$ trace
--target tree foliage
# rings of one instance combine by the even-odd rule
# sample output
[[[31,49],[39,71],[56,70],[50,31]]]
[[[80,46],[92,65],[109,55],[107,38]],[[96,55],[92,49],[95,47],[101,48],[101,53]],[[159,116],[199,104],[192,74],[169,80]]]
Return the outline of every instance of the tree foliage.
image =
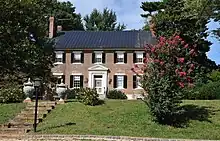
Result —
[[[176,33],[178,33],[190,46],[195,44],[199,47],[197,49],[199,53],[196,59],[200,65],[200,69],[201,75],[208,72],[212,69],[216,67],[215,63],[207,58],[206,53],[209,51],[211,43],[207,40],[208,34],[207,30],[207,26],[206,26],[210,19],[213,15],[213,10],[211,6],[205,6],[208,5],[213,5],[209,3],[205,0],[164,0],[161,2],[143,2],[141,8],[148,13],[141,16],[150,18],[149,24],[150,23],[157,37],[162,36],[169,37]]]
[[[84,27],[82,23],[82,19],[80,14],[76,14],[75,11],[75,7],[73,7],[73,4],[68,1],[69,2],[58,2],[55,0],[52,4],[53,8],[51,9],[51,13],[47,13],[50,15],[55,17],[56,19],[56,24],[58,25],[62,25],[62,29],[65,31],[74,30],[84,30]]]
[[[36,76],[50,79],[51,73],[51,68],[53,65],[53,60],[54,56],[53,51],[53,41],[48,39],[46,36],[46,31],[48,24],[48,17],[47,17],[51,4],[52,0],[5,0],[0,2],[0,17],[1,21],[0,30],[0,75],[1,79],[6,78],[13,78],[17,81],[22,81],[23,78],[32,77]]]
[[[117,24],[117,17],[114,11],[110,10],[106,8],[102,11],[104,12],[101,12],[96,9],[93,10],[90,15],[87,15],[84,17],[85,25],[86,30],[91,31],[109,31],[122,30],[126,28],[127,27],[123,24]]]
[[[139,66],[137,65],[131,70],[135,73],[141,77],[141,87],[146,91],[147,95],[145,101],[149,107],[152,114],[159,123],[164,124],[175,125],[173,126],[179,125],[179,119],[184,111],[180,108],[180,104],[183,97],[183,87],[191,87],[196,79],[196,73],[198,69],[198,64],[194,59],[198,54],[196,45],[192,46],[188,44],[182,39],[178,35],[174,35],[169,38],[164,37],[160,37],[158,44],[154,45],[146,45],[146,57],[144,61],[144,66]]]

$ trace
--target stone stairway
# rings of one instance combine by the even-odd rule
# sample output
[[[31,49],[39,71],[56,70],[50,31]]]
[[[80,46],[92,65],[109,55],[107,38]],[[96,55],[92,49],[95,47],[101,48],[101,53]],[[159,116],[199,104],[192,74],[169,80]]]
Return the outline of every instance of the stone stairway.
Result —
[[[30,102],[32,103],[27,103],[27,105],[25,109],[24,109],[13,119],[2,125],[1,124],[0,131],[0,137],[11,135],[21,135],[26,133],[32,130],[33,128],[34,120],[35,106],[35,102]],[[38,104],[38,109],[37,124],[41,122],[42,122],[43,118],[45,118],[48,113],[54,109],[57,103],[54,101],[40,101]]]

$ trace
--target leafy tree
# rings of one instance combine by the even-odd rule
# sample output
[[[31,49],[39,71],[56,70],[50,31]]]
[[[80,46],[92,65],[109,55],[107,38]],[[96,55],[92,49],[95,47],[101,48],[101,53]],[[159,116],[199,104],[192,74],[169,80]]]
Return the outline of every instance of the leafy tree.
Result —
[[[51,4],[53,0],[5,0],[0,2],[0,17],[1,21],[0,30],[0,75],[1,79],[7,79],[11,81],[17,81],[21,82],[24,78],[37,76],[43,78],[46,82],[50,81],[51,75],[51,67],[53,67],[54,54],[53,53],[53,41],[48,39],[46,36],[46,33],[48,25],[48,12],[52,9]]]
[[[183,97],[183,87],[191,87],[193,84],[195,79],[197,79],[195,74],[198,69],[198,63],[193,60],[198,54],[197,49],[196,51],[197,46],[195,45],[192,46],[188,44],[178,35],[174,35],[168,38],[160,37],[157,45],[146,45],[146,57],[144,61],[144,65],[142,66],[135,65],[132,71],[141,77],[141,87],[146,91],[147,95],[144,101],[146,102],[150,109],[152,114],[155,118],[155,120],[162,124],[167,124],[175,126],[181,126],[181,117],[184,111],[180,108],[180,104]]]
[[[97,30],[104,31],[109,31],[122,30],[126,28],[127,27],[123,24],[117,24],[117,18],[116,14],[112,10],[108,10],[106,7],[103,11],[104,12],[101,12],[96,9],[93,10],[90,15],[87,15],[84,17],[85,25],[86,30],[93,31],[99,31]]]
[[[213,69],[213,62],[207,58],[206,54],[209,50],[211,43],[206,39],[208,35],[206,26],[212,16],[214,11],[211,6],[207,6],[208,4],[211,5],[214,3],[209,3],[205,0],[168,0],[164,0],[161,2],[143,2],[141,8],[145,11],[149,13],[142,15],[144,17],[151,18],[150,23],[157,37],[162,36],[169,37],[176,33],[178,33],[190,46],[195,44],[199,47],[197,49],[199,53],[196,60],[200,65],[200,72],[197,73],[202,77],[205,77],[204,73],[206,73]]]
[[[58,25],[62,25],[62,29],[65,31],[74,30],[84,30],[84,27],[82,23],[82,19],[80,14],[76,14],[75,12],[75,8],[72,3],[68,1],[69,2],[58,2],[55,0],[54,0],[52,4],[52,10],[51,8],[48,14],[54,16],[56,20],[56,24]]]

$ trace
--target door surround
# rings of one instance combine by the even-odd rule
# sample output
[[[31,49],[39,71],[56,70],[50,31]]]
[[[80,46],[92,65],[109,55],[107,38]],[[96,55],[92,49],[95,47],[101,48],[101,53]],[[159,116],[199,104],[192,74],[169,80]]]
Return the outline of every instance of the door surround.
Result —
[[[99,65],[95,65],[89,68],[88,71],[89,72],[88,85],[89,88],[94,88],[95,84],[93,83],[95,82],[94,79],[96,75],[98,75],[102,76],[102,81],[103,93],[100,93],[99,95],[100,99],[102,99],[106,98],[106,93],[108,86],[108,71],[109,69],[102,65],[98,64]]]

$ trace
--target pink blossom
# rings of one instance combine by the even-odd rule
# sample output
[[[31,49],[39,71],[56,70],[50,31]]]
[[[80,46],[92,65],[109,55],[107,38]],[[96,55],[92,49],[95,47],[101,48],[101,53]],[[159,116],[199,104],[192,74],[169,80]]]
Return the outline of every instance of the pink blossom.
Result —
[[[176,35],[178,36],[175,36],[176,39],[180,39],[180,36]]]
[[[134,66],[135,68],[139,68],[139,67],[136,63]]]
[[[165,41],[167,39],[164,37],[160,36],[159,39],[161,42]]]
[[[185,41],[181,41],[182,46],[184,43],[185,45]]]
[[[187,43],[184,47],[184,48],[188,48],[189,45]]]
[[[159,59],[155,59],[154,61],[155,63],[159,63],[161,61]]]
[[[186,76],[186,72],[179,72],[179,74],[182,78],[182,76]]]
[[[164,65],[164,62],[162,61],[160,61],[160,65]]]
[[[155,52],[155,49],[157,48],[153,47],[151,48],[151,52]]]
[[[183,58],[178,58],[178,62],[183,63],[185,59],[182,57]]]
[[[178,74],[179,70],[177,69],[176,68],[175,73]]]
[[[190,64],[190,68],[193,69],[194,69],[195,65],[194,64]]]
[[[148,62],[146,61],[148,61],[146,57],[144,57],[143,62],[146,63]]]
[[[178,85],[182,88],[184,88],[184,83],[182,82],[178,82]]]

